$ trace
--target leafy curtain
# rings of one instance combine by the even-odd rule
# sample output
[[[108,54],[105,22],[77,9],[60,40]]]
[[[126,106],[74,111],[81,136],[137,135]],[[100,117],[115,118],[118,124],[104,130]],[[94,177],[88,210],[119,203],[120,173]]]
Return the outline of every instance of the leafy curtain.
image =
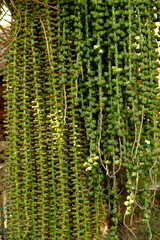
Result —
[[[109,235],[111,240],[119,239],[118,230],[119,222],[125,223],[126,217],[131,216],[138,207],[141,211],[143,222],[152,234],[149,223],[151,216],[152,192],[148,191],[150,184],[156,184],[160,165],[158,159],[159,116],[160,106],[156,97],[158,91],[157,86],[157,40],[154,32],[155,26],[154,22],[159,21],[158,6],[160,1],[134,0],[121,1],[87,0],[67,0],[48,1],[16,0],[12,3],[13,13],[12,34],[8,50],[5,81],[6,121],[8,148],[8,206],[9,240],[38,240],[42,239],[63,240],[97,240],[102,239],[101,224],[109,220]],[[125,190],[126,196],[124,203],[125,211],[122,215],[120,203]]]

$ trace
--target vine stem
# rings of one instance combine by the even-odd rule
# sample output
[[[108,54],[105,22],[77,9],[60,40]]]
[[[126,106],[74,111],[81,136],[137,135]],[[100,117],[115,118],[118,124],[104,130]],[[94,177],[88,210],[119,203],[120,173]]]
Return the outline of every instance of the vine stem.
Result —
[[[40,21],[42,25],[44,33],[46,44],[48,56],[48,58],[51,68],[53,67],[51,62],[51,58],[50,55],[51,57],[50,52],[49,45],[46,31],[43,21],[40,19]],[[33,1],[34,0],[32,0],[32,1]]]
[[[123,223],[124,225],[130,232],[134,237],[136,240],[137,238],[137,237],[134,232],[133,232],[131,228],[129,228],[126,224],[126,214],[125,214],[123,219]]]
[[[37,0],[31,0],[34,2],[38,3],[42,5],[53,9],[58,11],[62,11],[62,9],[55,7],[45,3],[41,2]]]
[[[18,29],[16,33],[15,34],[15,35],[11,41],[1,52],[2,55],[10,46],[16,39],[21,29],[22,23],[22,18],[20,12],[16,7],[13,0],[10,0],[11,3],[14,9],[15,9],[19,16],[20,22],[19,28]]]

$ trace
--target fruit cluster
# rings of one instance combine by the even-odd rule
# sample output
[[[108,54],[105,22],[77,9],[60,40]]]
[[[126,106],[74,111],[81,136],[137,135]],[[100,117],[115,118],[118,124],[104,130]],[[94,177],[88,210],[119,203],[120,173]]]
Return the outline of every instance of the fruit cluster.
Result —
[[[111,225],[110,232],[111,240],[118,240],[117,229],[122,218],[133,213],[135,208],[140,207],[143,215],[144,223],[149,224],[151,195],[148,189],[151,182],[155,183],[158,177],[159,161],[158,163],[159,105],[156,96],[157,78],[157,61],[157,43],[154,31],[155,26],[154,21],[158,21],[160,15],[156,14],[158,7],[158,1],[134,0],[117,1],[91,0],[44,0],[42,5],[41,1],[24,0],[15,0],[13,16],[12,33],[13,40],[10,45],[7,60],[5,84],[6,88],[6,121],[8,148],[8,172],[9,212],[8,216],[9,228],[9,239],[14,240],[26,239],[79,240],[100,239],[100,226],[109,211]],[[126,210],[123,216],[120,210],[121,194],[124,190],[127,196],[124,203]]]

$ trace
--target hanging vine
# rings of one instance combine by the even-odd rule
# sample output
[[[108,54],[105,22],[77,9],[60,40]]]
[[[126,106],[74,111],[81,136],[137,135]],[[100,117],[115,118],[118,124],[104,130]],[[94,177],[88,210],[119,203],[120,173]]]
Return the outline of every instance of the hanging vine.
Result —
[[[149,239],[153,238],[150,223],[155,195],[150,193],[149,188],[151,184],[157,185],[159,164],[158,157],[159,139],[159,103],[156,97],[157,91],[157,51],[157,43],[154,31],[155,23],[159,19],[158,8],[158,1],[149,2],[145,0],[134,1],[70,0],[45,1],[27,0],[14,0],[13,14],[12,33],[14,37],[9,46],[8,52],[5,81],[6,89],[5,97],[6,101],[6,121],[8,148],[8,190],[9,208],[8,213],[9,233],[9,240],[25,239],[98,240],[107,237],[111,240],[120,239],[122,225],[130,234],[136,236],[127,219],[133,220],[135,212],[139,209],[141,221],[148,227]],[[102,231],[103,222],[107,224],[109,229]]]

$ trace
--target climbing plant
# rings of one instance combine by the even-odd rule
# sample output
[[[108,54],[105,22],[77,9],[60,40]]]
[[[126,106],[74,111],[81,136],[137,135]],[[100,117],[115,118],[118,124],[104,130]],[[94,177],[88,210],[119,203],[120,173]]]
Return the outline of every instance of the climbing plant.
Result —
[[[107,234],[110,240],[119,239],[119,225],[120,221],[134,236],[133,232],[126,223],[126,218],[133,215],[136,210],[140,209],[142,222],[147,226],[152,240],[152,230],[150,226],[151,211],[155,195],[149,191],[149,186],[157,183],[159,166],[158,156],[159,140],[159,104],[156,96],[158,92],[157,86],[157,37],[154,32],[155,22],[159,21],[159,0],[152,1],[142,0],[113,1],[95,0],[60,0],[54,1],[16,0],[11,2],[13,21],[11,31],[12,35],[8,47],[8,52],[5,81],[6,121],[8,148],[8,193],[9,205],[8,210],[9,240],[31,239],[36,240],[42,239],[63,240],[99,240],[105,237],[101,230],[101,225],[108,220],[110,229]],[[125,209],[123,214],[121,209],[122,203]],[[125,192],[125,201],[121,202]]]

